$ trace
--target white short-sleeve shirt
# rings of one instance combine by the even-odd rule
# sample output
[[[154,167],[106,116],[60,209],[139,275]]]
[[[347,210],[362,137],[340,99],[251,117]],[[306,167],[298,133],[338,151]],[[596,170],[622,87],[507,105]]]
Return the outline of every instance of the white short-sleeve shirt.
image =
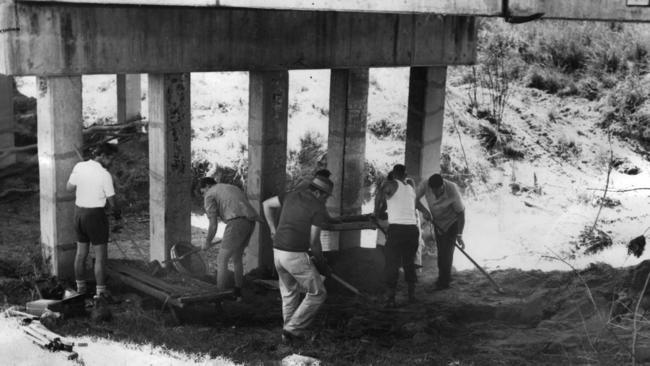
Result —
[[[115,195],[112,178],[110,174],[101,164],[94,160],[87,160],[89,161],[80,162],[75,165],[68,181],[69,184],[76,186],[76,198],[75,203],[78,207],[89,208],[104,207],[106,204],[106,199]]]

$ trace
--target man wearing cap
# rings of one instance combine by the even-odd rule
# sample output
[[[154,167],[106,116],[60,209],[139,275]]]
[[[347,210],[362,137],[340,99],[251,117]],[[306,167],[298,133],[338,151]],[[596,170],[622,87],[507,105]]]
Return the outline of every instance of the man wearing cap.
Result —
[[[425,219],[433,222],[438,253],[438,279],[435,287],[436,291],[450,288],[453,255],[456,242],[463,250],[465,246],[462,238],[462,234],[465,224],[465,217],[464,206],[457,185],[450,181],[443,179],[440,174],[434,174],[428,179],[420,184],[416,192],[416,206],[422,213]],[[420,199],[425,196],[428,206],[428,210],[421,204]]]
[[[405,279],[407,283],[409,302],[415,302],[415,284],[417,280],[415,264],[415,257],[419,244],[419,230],[417,224],[416,210],[414,201],[415,193],[412,181],[407,179],[405,166],[401,164],[396,164],[391,172],[393,179],[387,179],[378,190],[375,200],[375,214],[379,215],[385,210],[388,216],[388,223],[387,238],[384,251],[385,257],[385,279],[387,288],[386,307],[395,307],[395,295],[400,266],[404,269]]]
[[[308,339],[308,327],[313,321],[318,310],[324,302],[327,295],[323,281],[313,261],[325,263],[320,240],[321,227],[327,222],[326,200],[332,194],[333,182],[327,178],[316,175],[306,189],[296,190],[277,196],[272,197],[263,202],[264,214],[273,239],[275,268],[278,274],[280,290],[282,298],[282,310],[284,323],[282,335],[283,341],[288,342],[297,339]],[[304,299],[300,301],[300,290],[306,292]],[[276,227],[277,210],[281,208]],[[309,251],[313,257],[311,260]]]
[[[213,244],[213,240],[217,231],[219,219],[227,224],[225,229],[217,260],[217,288],[224,291],[226,287],[226,275],[228,268],[228,262],[232,258],[234,266],[234,279],[235,285],[233,294],[239,302],[242,297],[241,291],[243,284],[243,253],[249,241],[255,227],[255,222],[259,216],[248,200],[243,190],[234,185],[221,182],[222,173],[217,172],[216,179],[209,177],[200,178],[199,187],[204,197],[204,207],[209,220],[208,232],[202,249],[209,249]]]

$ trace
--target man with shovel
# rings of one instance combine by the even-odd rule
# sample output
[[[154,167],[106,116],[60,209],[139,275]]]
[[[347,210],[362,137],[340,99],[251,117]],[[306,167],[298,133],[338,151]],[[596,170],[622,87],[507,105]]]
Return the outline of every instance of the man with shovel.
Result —
[[[326,200],[332,194],[333,182],[328,178],[316,175],[307,188],[272,197],[263,202],[264,214],[272,236],[275,268],[278,274],[282,303],[282,311],[284,323],[282,335],[283,341],[289,343],[295,340],[309,339],[309,334],[307,328],[313,321],[318,310],[325,301],[327,294],[324,284],[315,262],[325,265],[320,238],[321,227],[327,222]],[[306,292],[304,299],[300,300],[300,289]],[[310,259],[309,250],[314,258]],[[279,221],[276,221],[279,210]]]
[[[233,293],[237,301],[241,301],[242,295],[241,290],[243,283],[243,253],[249,241],[255,227],[255,223],[259,216],[248,200],[244,192],[237,186],[221,182],[217,183],[216,179],[209,177],[200,178],[199,187],[201,192],[204,196],[204,207],[209,220],[208,234],[202,247],[203,251],[213,246],[213,240],[216,234],[219,220],[225,222],[226,226],[217,260],[217,288],[225,291],[228,263],[231,257],[234,263],[234,277],[235,285]],[[223,173],[218,172],[216,176],[218,180],[222,181]]]
[[[450,288],[451,273],[455,243],[463,250],[465,246],[462,237],[465,221],[464,206],[457,185],[450,181],[443,179],[440,174],[434,174],[427,180],[422,182],[419,186],[416,193],[416,208],[422,212],[424,219],[432,222],[434,227],[438,254],[438,279],[435,286],[435,290],[444,290]],[[428,205],[428,211],[419,200],[424,196]]]
[[[379,215],[385,211],[388,217],[388,223],[387,238],[384,251],[385,261],[385,278],[387,289],[385,306],[391,308],[396,306],[395,297],[400,265],[403,269],[408,288],[408,296],[409,302],[415,302],[415,285],[417,281],[416,269],[414,261],[419,244],[419,233],[414,202],[415,194],[412,181],[407,178],[405,165],[396,164],[390,174],[393,179],[387,179],[378,190],[375,200],[375,214]]]

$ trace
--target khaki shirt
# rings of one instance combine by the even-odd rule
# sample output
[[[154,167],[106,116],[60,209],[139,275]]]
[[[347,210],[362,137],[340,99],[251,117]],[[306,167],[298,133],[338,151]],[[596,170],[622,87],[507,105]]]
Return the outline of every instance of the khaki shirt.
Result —
[[[204,197],[204,206],[207,216],[210,218],[216,217],[225,222],[233,219],[243,217],[253,221],[257,217],[257,213],[248,200],[244,192],[239,188],[233,185],[220,183],[211,187],[206,193]]]
[[[464,206],[457,185],[450,181],[443,179],[444,191],[440,197],[436,197],[429,185],[426,179],[418,186],[416,197],[420,197],[424,195],[435,226],[446,232],[457,220],[458,214],[464,211]]]

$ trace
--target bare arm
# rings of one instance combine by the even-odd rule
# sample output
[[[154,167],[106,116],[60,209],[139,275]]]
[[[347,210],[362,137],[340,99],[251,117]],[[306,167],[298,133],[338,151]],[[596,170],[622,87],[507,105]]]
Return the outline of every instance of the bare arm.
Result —
[[[202,247],[203,251],[211,247],[212,246],[212,242],[216,234],[218,227],[218,220],[216,216],[211,216],[213,217],[209,217],[209,223],[208,232],[204,243]]]
[[[277,195],[268,199],[263,202],[263,212],[272,237],[274,237],[276,232],[276,215],[274,210],[280,208],[281,204]]]
[[[420,186],[416,191],[415,201],[415,205],[416,209],[422,213],[423,217],[426,221],[432,221],[432,217],[431,214],[427,208],[422,204],[421,199],[424,196],[425,192],[425,187]]]
[[[73,184],[69,182],[67,182],[66,186],[66,190],[69,192],[74,192],[76,189],[76,185]]]
[[[396,192],[397,188],[397,182],[393,181],[385,181],[382,185],[378,191],[375,198],[375,209],[374,211],[376,215],[383,212],[387,209],[387,205],[386,200],[390,198]]]
[[[312,225],[311,227],[310,240],[310,245],[311,251],[314,256],[319,259],[323,258],[322,248],[321,239],[320,241],[321,228],[317,226]]]
[[[464,210],[459,213],[458,214],[457,219],[458,231],[457,235],[456,240],[459,246],[463,249],[465,248],[465,244],[462,238],[462,234],[464,229],[465,223],[465,212]]]

